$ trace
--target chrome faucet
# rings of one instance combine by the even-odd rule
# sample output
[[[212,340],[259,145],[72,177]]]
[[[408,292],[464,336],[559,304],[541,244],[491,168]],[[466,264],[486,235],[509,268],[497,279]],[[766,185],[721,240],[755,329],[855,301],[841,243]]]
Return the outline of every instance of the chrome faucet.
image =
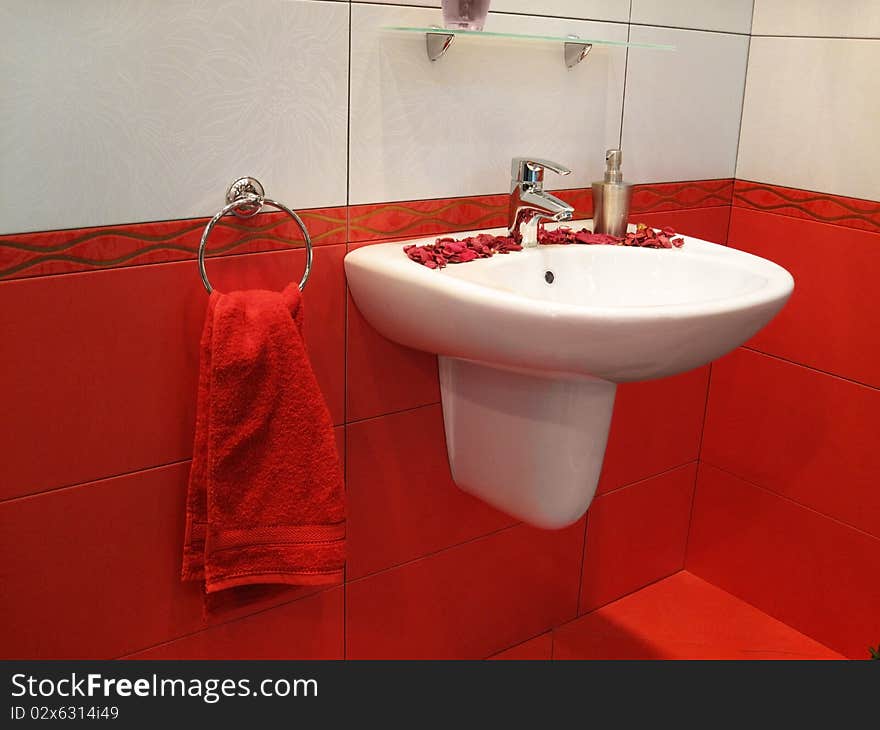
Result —
[[[563,176],[570,174],[571,170],[559,164],[539,158],[518,157],[512,159],[511,172],[511,188],[509,210],[509,235],[526,247],[537,246],[537,225],[540,220],[564,221],[572,218],[574,208],[542,188],[545,168]]]

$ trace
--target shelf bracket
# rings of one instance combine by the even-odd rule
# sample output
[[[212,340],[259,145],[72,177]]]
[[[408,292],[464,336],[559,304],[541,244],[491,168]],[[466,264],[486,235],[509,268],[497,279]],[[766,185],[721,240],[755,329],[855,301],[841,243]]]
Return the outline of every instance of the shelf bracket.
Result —
[[[452,44],[455,38],[454,33],[443,32],[439,29],[435,32],[430,32],[426,33],[426,46],[428,58],[433,62],[441,58]]]
[[[592,48],[592,44],[586,42],[574,40],[564,42],[564,57],[566,68],[572,68],[581,62],[590,52]]]

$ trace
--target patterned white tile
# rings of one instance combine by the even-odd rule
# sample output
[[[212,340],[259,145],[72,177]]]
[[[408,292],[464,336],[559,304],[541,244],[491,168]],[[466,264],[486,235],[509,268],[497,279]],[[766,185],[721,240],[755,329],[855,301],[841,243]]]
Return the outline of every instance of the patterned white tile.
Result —
[[[227,184],[246,173],[260,178],[271,195],[296,207],[345,204],[348,18],[346,3],[291,0],[261,0],[248,3],[246,10],[236,0],[83,0],[72,2],[31,0],[0,6],[0,233],[178,218],[213,213],[222,202]]]
[[[508,190],[511,156],[529,154],[553,159],[574,169],[573,175],[548,181],[548,186],[571,187],[586,185],[602,171],[605,147],[618,144],[625,54],[623,48],[595,47],[586,61],[570,70],[564,67],[562,44],[512,42],[487,39],[459,38],[443,58],[432,64],[425,55],[425,37],[381,30],[386,25],[423,25],[433,18],[431,10],[359,4],[353,6],[351,114],[350,202],[356,203],[494,193]],[[626,40],[625,25],[497,14],[492,20],[494,30]]]
[[[733,177],[735,167],[740,116],[749,37],[720,33],[633,26],[630,39],[634,42],[670,44],[678,48],[674,53],[631,48],[627,75],[623,138],[624,175],[633,182],[640,183]]]
[[[753,0],[633,0],[631,19],[633,23],[741,33],[750,33]]]
[[[839,0],[835,2],[828,0],[755,0],[754,20],[752,32],[757,35],[834,36],[880,38],[880,2],[876,0]]]
[[[752,39],[741,134],[737,176],[744,179],[880,201],[880,146],[878,142],[878,121],[880,117],[880,46],[879,41],[756,37]]]

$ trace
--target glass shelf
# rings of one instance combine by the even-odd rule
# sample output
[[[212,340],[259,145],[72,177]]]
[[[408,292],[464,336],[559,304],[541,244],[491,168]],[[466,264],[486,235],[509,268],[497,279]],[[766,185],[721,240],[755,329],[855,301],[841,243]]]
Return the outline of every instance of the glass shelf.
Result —
[[[669,45],[638,43],[623,41],[584,39],[573,35],[561,36],[509,33],[455,29],[447,29],[435,27],[385,26],[382,30],[424,34],[426,38],[426,46],[429,59],[434,62],[441,57],[458,36],[531,42],[555,42],[564,44],[564,55],[566,66],[571,68],[585,58],[594,45],[672,51],[676,50],[675,46]]]

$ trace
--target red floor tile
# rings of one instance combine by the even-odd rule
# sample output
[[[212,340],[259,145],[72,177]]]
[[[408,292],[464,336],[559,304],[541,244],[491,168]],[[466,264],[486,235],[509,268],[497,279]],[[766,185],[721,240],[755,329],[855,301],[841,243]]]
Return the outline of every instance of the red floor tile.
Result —
[[[435,405],[347,425],[348,447],[348,579],[354,579],[425,555],[516,523],[514,519],[461,491],[452,480],[446,452],[441,406]]]
[[[343,659],[343,630],[344,596],[343,587],[338,587],[241,619],[227,623],[130,655],[129,659],[191,660],[195,659],[228,660],[240,659],[255,660],[286,660]]]
[[[707,366],[672,377],[651,381],[623,384],[618,387],[609,437],[598,490],[599,494],[651,476],[695,460],[699,452],[709,374]]]
[[[729,242],[732,246],[777,262],[791,272],[795,280],[795,291],[783,311],[748,344],[753,347],[778,356],[875,386],[880,386],[880,339],[870,334],[880,331],[880,310],[870,299],[880,275],[880,234],[735,207],[732,213]]]
[[[359,420],[440,401],[440,393],[436,355],[407,348],[387,340],[368,324],[350,297],[348,303],[348,328],[347,381],[348,406],[347,417],[349,421]]]
[[[0,499],[83,482],[189,458],[192,447],[199,342],[207,300],[194,261],[183,262],[0,282],[0,310],[17,312],[15,317],[0,317],[0,336],[5,354],[0,360],[0,381],[5,382],[4,408],[17,416],[0,420],[0,440],[5,446],[0,469]],[[315,371],[336,423],[343,423],[344,393],[344,282],[342,264],[344,245],[317,247],[312,277],[305,292],[305,335]],[[280,288],[299,277],[305,257],[302,250],[212,259],[207,266],[215,288]]]
[[[877,423],[880,416],[880,391],[742,348],[714,363],[702,454],[704,460],[819,511],[880,537],[880,455]]]
[[[793,627],[852,658],[868,659],[868,646],[877,646],[880,624],[880,540],[710,466],[701,463],[686,561],[687,569]]]
[[[554,630],[553,635],[553,655],[556,659],[842,659],[841,655],[694,575],[682,571]]]
[[[496,660],[548,660],[552,658],[552,633],[548,632],[494,655],[489,659]]]
[[[678,571],[683,568],[697,464],[691,464],[597,497],[588,511],[586,541],[579,611],[585,612],[615,600],[649,583]]]
[[[347,658],[379,658],[484,658],[575,617],[583,536],[583,520],[573,526],[559,531],[544,531],[520,525],[348,584],[347,588]]]

